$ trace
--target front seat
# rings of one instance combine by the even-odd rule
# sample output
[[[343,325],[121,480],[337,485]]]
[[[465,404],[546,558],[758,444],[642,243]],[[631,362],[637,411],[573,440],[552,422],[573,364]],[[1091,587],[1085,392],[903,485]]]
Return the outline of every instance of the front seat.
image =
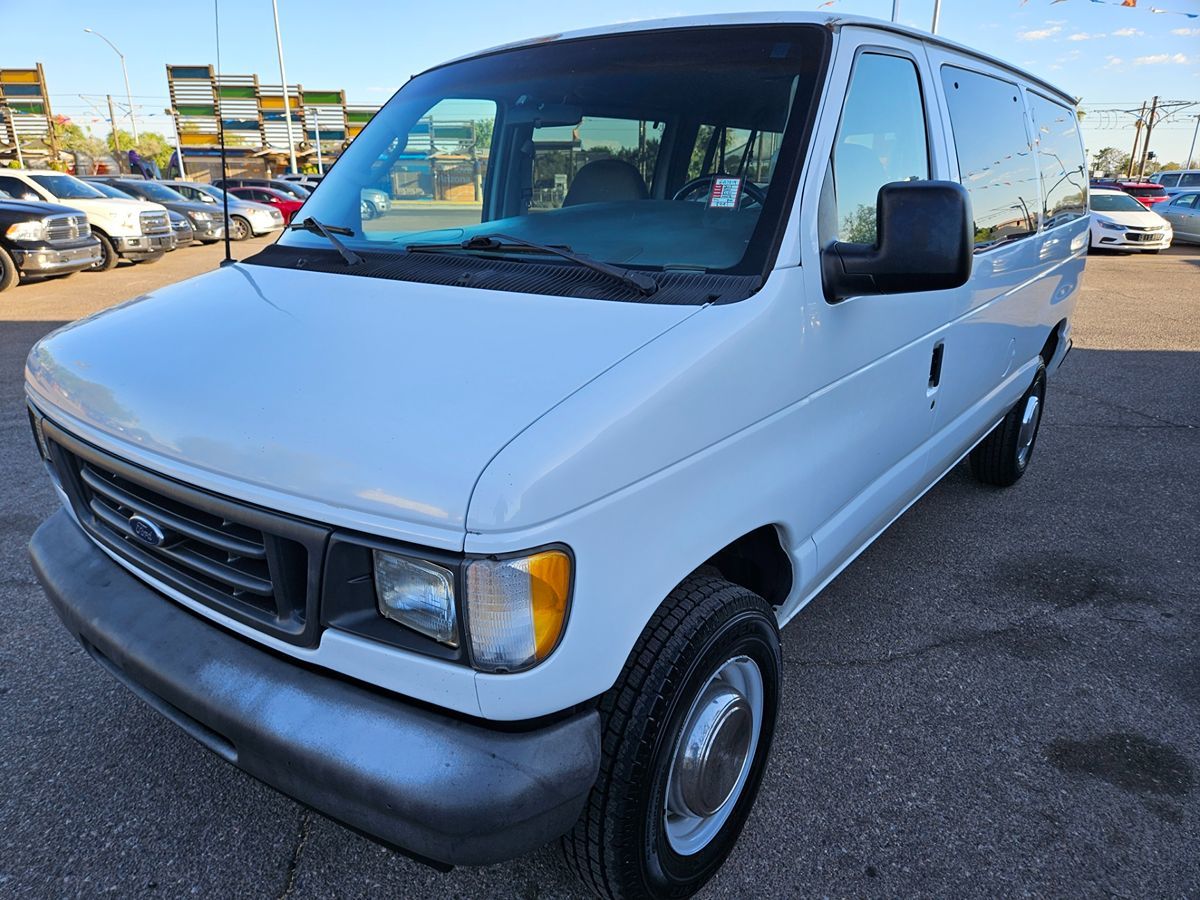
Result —
[[[563,201],[563,207],[588,203],[644,200],[648,198],[648,190],[638,170],[630,163],[614,158],[607,158],[592,161],[583,166],[576,175]]]

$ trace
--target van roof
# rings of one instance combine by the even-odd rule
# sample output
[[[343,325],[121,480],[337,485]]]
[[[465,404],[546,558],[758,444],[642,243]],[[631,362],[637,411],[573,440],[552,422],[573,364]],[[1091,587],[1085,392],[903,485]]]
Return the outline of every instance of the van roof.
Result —
[[[542,36],[496,46],[450,60],[443,65],[511,49],[533,46],[556,41],[644,31],[698,27],[761,24],[816,24],[833,29],[846,24],[900,34],[953,50],[1007,70],[1019,77],[1035,84],[1074,106],[1077,100],[1074,96],[1045,80],[1019,67],[966,46],[920,29],[871,17],[828,13],[776,11],[717,14],[666,18],[621,23]]]

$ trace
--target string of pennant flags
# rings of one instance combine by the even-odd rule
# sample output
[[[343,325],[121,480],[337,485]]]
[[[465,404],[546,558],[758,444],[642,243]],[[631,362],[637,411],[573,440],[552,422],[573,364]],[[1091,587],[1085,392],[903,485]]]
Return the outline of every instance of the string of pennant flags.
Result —
[[[1194,19],[1200,18],[1200,12],[1190,12],[1179,10],[1166,9],[1156,6],[1142,6],[1152,14],[1172,14]],[[1088,0],[1094,4],[1105,5],[1128,8],[1138,8],[1138,0]],[[817,6],[817,10],[833,7],[841,0],[827,0]],[[1056,5],[1061,3],[1068,2],[1068,0],[1050,0],[1050,5]],[[1025,6],[1030,0],[1020,0],[1019,7]]]

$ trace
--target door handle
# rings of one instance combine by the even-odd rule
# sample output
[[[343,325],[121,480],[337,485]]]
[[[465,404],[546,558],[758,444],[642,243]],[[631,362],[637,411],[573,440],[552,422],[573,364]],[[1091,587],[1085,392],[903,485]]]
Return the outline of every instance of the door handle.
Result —
[[[929,374],[928,387],[931,391],[937,388],[940,384],[941,375],[944,350],[944,341],[939,341],[935,345],[932,351],[932,355]]]

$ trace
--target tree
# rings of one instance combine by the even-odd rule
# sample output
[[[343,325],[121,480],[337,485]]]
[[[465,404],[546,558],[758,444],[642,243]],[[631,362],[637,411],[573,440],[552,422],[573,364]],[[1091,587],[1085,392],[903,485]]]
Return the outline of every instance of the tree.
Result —
[[[173,146],[163,135],[153,132],[141,132],[136,145],[130,133],[120,129],[116,129],[108,135],[106,143],[114,156],[121,154],[118,159],[125,159],[124,153],[133,148],[144,158],[153,159],[160,168],[165,168],[174,150]]]
[[[1093,170],[1097,173],[1103,175],[1119,175],[1127,171],[1130,159],[1129,154],[1112,147],[1106,147],[1095,154],[1093,165]]]
[[[494,126],[495,118],[488,118],[486,119],[478,119],[473,122],[474,128],[475,140],[474,145],[477,150],[489,149],[491,144]]]

